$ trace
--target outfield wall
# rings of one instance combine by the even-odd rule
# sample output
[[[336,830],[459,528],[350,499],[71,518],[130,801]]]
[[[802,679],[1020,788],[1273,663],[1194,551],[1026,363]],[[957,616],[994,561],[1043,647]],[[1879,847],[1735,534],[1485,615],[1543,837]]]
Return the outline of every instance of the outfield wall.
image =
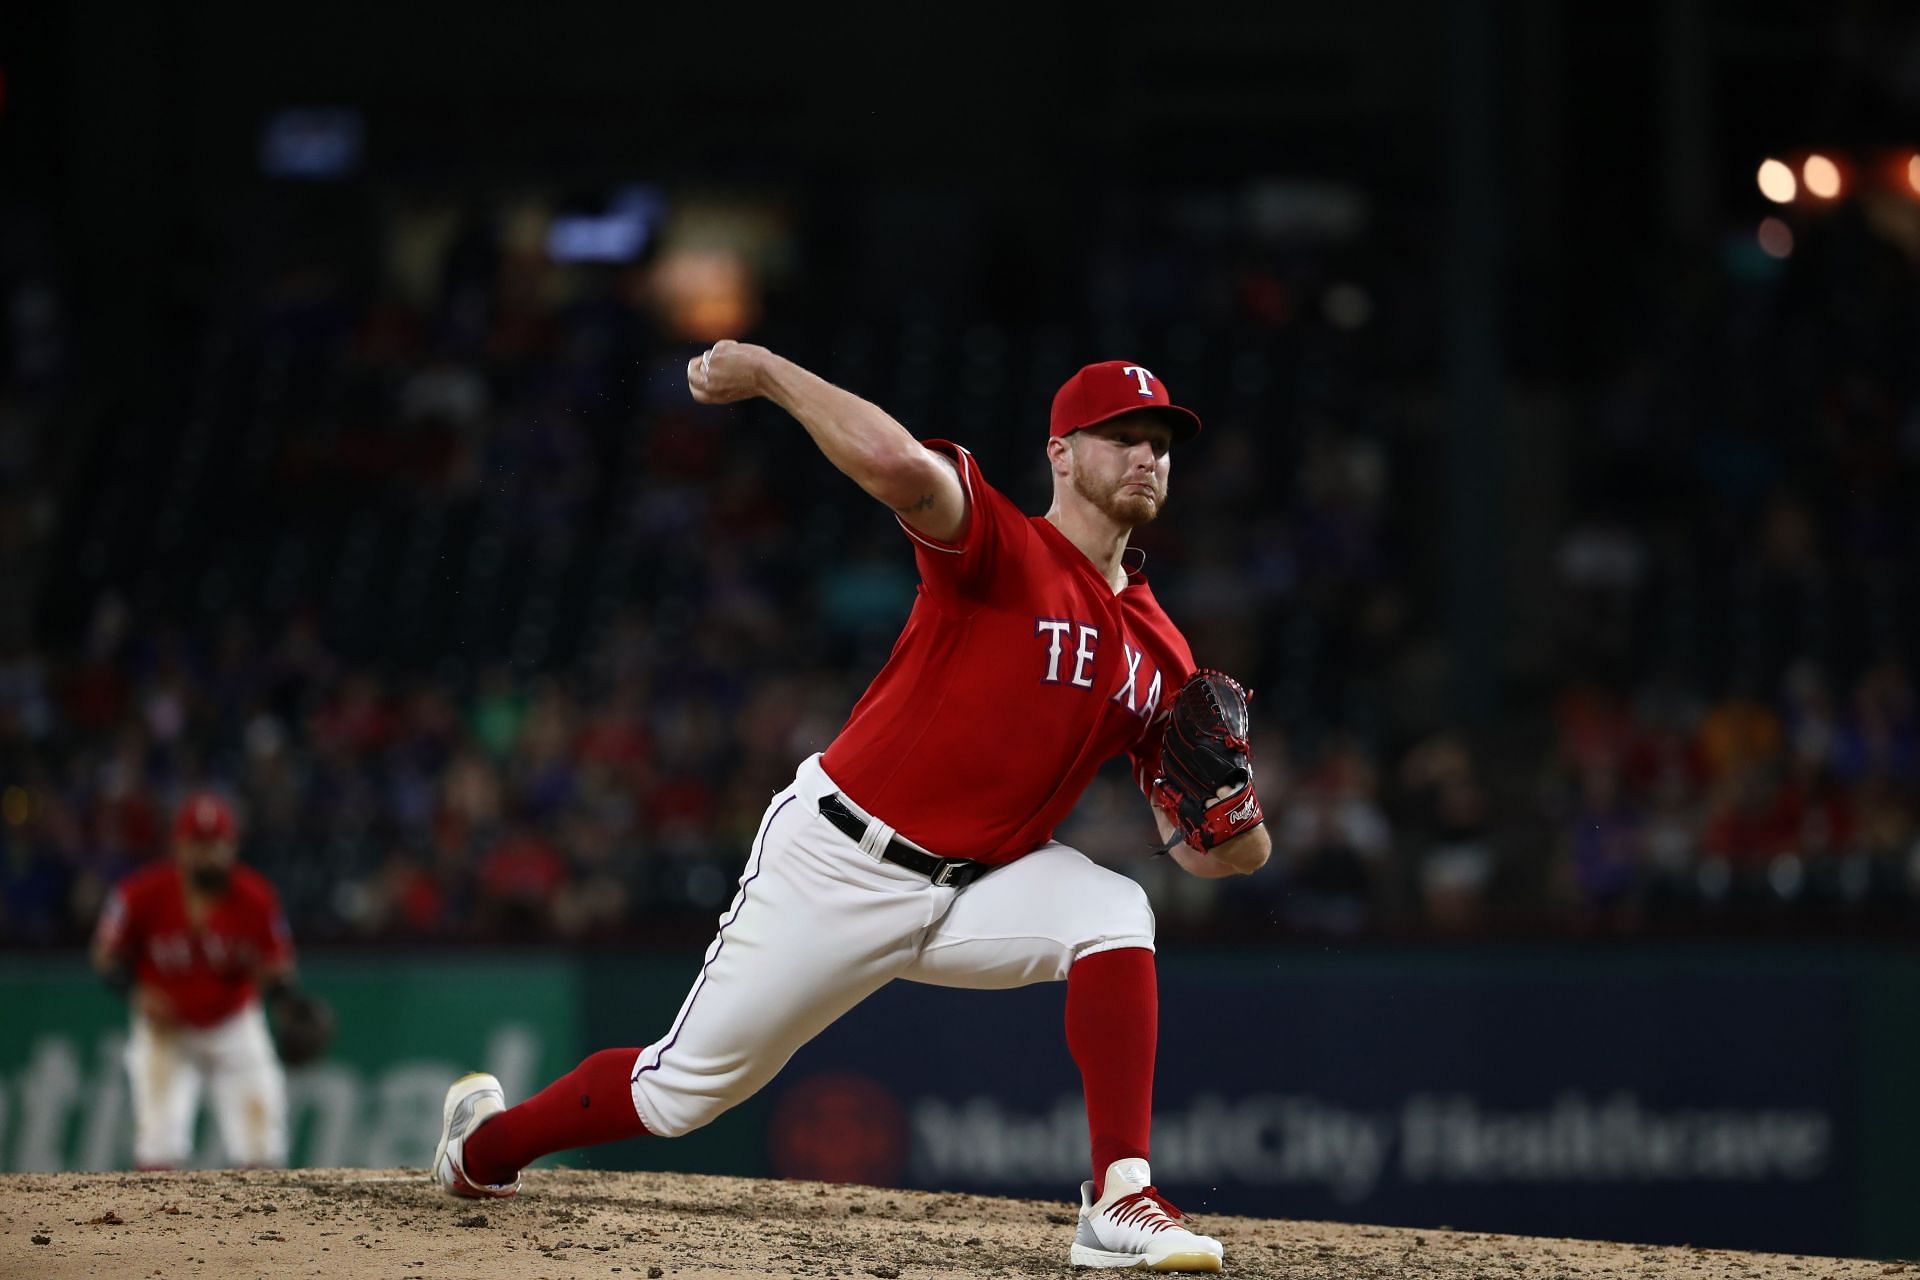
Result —
[[[1800,947],[1595,950],[1520,948],[1162,956],[1161,1057],[1155,1175],[1195,1210],[1830,1253],[1920,1255],[1920,954]],[[895,984],[808,1046],[766,1092],[704,1132],[673,1142],[622,1143],[572,1160],[593,1165],[814,1177],[1064,1198],[1084,1175],[1085,1123],[1060,1028],[1062,987],[971,994]],[[334,1001],[342,1022],[336,1053],[291,1079],[296,1163],[324,1165],[423,1165],[434,1144],[441,1090],[457,1072],[483,1065],[518,1099],[601,1044],[642,1044],[668,1025],[698,965],[698,955],[599,951],[309,955],[306,981]],[[123,1010],[73,956],[0,959],[0,1168],[116,1168],[128,1162]],[[203,1160],[217,1157],[210,1125],[203,1127]]]

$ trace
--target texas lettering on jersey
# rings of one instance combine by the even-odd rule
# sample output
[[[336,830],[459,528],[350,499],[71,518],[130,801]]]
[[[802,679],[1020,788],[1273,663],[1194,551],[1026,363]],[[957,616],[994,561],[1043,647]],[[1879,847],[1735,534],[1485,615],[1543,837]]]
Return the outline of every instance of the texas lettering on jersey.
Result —
[[[1069,619],[1036,618],[1036,634],[1051,638],[1045,657],[1045,674],[1040,678],[1043,684],[1065,683],[1084,689],[1094,688],[1093,672],[1101,636],[1098,626]],[[1158,668],[1149,666],[1146,674],[1152,678],[1141,694],[1145,651],[1123,642],[1124,680],[1110,698],[1151,723],[1166,711],[1161,705],[1162,677]],[[1072,652],[1069,674],[1062,676],[1062,659],[1066,646],[1064,636],[1078,637]]]
[[[249,972],[259,964],[260,947],[249,939],[230,939],[217,933],[198,934],[181,930],[174,932],[153,934],[146,939],[145,956],[150,959],[156,972],[163,975],[181,975],[200,965],[218,973],[234,971]]]

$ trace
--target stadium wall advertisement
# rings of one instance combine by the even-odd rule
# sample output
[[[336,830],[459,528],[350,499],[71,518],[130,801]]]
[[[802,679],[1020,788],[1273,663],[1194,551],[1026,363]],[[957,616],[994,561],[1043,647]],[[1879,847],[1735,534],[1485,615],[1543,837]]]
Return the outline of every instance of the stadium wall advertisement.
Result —
[[[1920,959],[1909,954],[1779,949],[1591,952],[1544,949],[1164,956],[1155,1174],[1190,1210],[1806,1252],[1903,1256],[1920,1253],[1920,1088]],[[1061,1032],[1061,987],[983,994],[894,984],[804,1049],[766,1092],[701,1132],[672,1142],[634,1142],[565,1157],[565,1163],[818,1178],[1065,1199],[1086,1175],[1086,1122]],[[291,1076],[296,1164],[419,1167],[431,1154],[445,1083],[475,1065],[494,1071],[517,1100],[600,1045],[642,1044],[670,1022],[698,963],[695,955],[601,952],[308,958],[306,980],[337,1005],[342,1033],[330,1059]],[[125,1166],[124,1009],[74,961],[0,965],[0,1167],[12,1170]],[[206,1163],[218,1158],[211,1125],[202,1127]]]
[[[340,1024],[330,1057],[288,1076],[289,1113],[295,1165],[381,1167],[426,1164],[436,1144],[441,1098],[452,1077],[477,1067],[493,1071],[516,1098],[577,1061],[581,1008],[576,964],[550,958],[461,962],[391,959],[313,961],[304,965],[303,980],[333,1003]],[[123,1055],[127,1032],[126,1007],[78,962],[31,962],[8,957],[0,966],[0,1014],[9,1030],[0,1043],[0,1168],[13,1171],[130,1168],[132,1136]],[[217,1132],[204,1109],[196,1143],[197,1165],[221,1163]]]

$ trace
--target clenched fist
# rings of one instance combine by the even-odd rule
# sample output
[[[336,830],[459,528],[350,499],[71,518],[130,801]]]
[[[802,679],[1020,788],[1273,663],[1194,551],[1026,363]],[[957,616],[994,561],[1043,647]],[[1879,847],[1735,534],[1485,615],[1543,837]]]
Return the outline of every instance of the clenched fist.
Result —
[[[690,391],[695,401],[702,404],[726,404],[752,398],[762,393],[759,384],[760,360],[767,354],[764,348],[722,339],[700,356],[689,361],[687,377]]]

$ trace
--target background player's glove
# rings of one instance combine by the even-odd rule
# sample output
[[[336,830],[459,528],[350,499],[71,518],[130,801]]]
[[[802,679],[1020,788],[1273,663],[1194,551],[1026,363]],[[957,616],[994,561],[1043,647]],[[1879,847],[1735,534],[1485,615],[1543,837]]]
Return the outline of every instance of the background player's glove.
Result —
[[[268,991],[265,1002],[279,1057],[286,1066],[297,1067],[323,1056],[330,1046],[335,1026],[334,1014],[329,1004],[319,997],[286,985],[280,985]]]
[[[1248,734],[1248,694],[1236,680],[1218,671],[1203,668],[1192,675],[1173,700],[1162,744],[1159,777],[1154,784],[1154,802],[1166,813],[1188,845],[1202,852],[1257,826],[1264,816],[1253,782]]]

